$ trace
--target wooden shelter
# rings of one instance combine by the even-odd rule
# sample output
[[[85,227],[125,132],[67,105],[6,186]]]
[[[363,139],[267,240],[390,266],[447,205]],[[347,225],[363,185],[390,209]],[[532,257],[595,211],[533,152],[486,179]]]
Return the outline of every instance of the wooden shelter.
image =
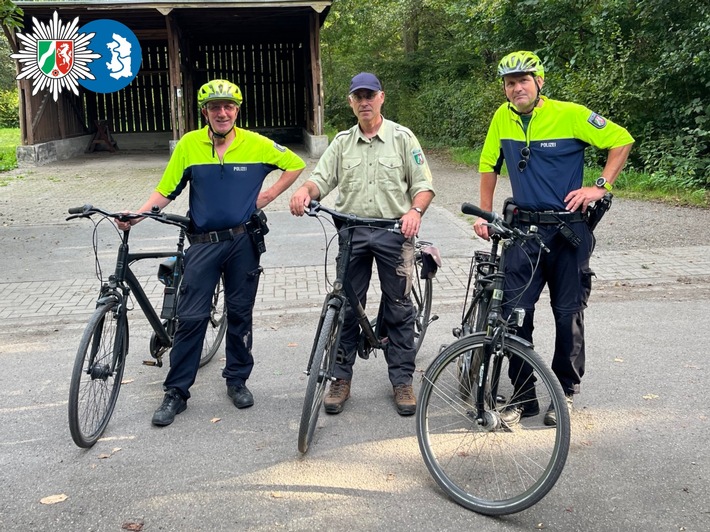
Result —
[[[310,153],[317,155],[323,150],[323,106],[320,52],[320,31],[332,1],[284,0],[211,0],[205,1],[123,0],[67,1],[17,1],[17,5],[24,10],[24,34],[33,32],[33,18],[47,24],[56,10],[60,20],[67,23],[78,17],[80,26],[97,19],[110,19],[124,24],[134,32],[141,45],[142,64],[136,78],[125,88],[115,93],[101,94],[81,88],[79,96],[63,89],[57,102],[45,90],[33,96],[31,81],[20,81],[20,120],[23,145],[29,146],[86,136],[96,139],[97,127],[103,124],[111,137],[130,141],[130,145],[154,145],[156,141],[140,143],[140,137],[176,141],[186,132],[202,126],[196,99],[197,89],[209,79],[220,78],[229,79],[240,86],[245,99],[238,117],[238,126],[262,132],[282,142],[304,142]],[[20,44],[15,35],[9,35],[16,52]]]

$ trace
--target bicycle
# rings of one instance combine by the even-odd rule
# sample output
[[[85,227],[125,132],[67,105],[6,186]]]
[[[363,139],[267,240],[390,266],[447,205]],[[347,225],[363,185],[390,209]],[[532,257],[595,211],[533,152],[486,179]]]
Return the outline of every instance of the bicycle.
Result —
[[[374,227],[400,233],[400,220],[368,218],[363,218],[350,214],[345,214],[326,207],[316,201],[311,201],[307,214],[316,218],[321,211],[330,214],[333,219],[343,223],[337,232],[340,237],[335,280],[332,284],[332,290],[326,295],[320,316],[313,345],[305,374],[309,376],[299,428],[298,448],[301,453],[307,452],[314,434],[327,383],[333,380],[333,372],[338,354],[338,347],[345,317],[347,305],[351,305],[355,311],[361,331],[357,349],[359,357],[366,359],[377,350],[386,350],[388,342],[382,316],[383,299],[381,299],[377,319],[370,321],[349,282],[348,273],[352,248],[352,228],[364,226]],[[432,280],[439,265],[434,256],[438,256],[430,242],[417,242],[415,249],[415,263],[412,282],[412,301],[415,312],[415,353],[420,349],[429,324],[439,318],[431,315],[432,289]]]
[[[95,223],[93,244],[97,267],[97,276],[102,283],[96,302],[96,307],[85,329],[78,348],[71,377],[68,407],[69,425],[72,438],[77,446],[87,448],[93,446],[106,429],[117,402],[129,346],[129,327],[127,316],[131,297],[135,298],[153,330],[149,343],[149,351],[152,359],[142,362],[146,365],[162,367],[162,356],[171,347],[178,320],[176,312],[179,298],[179,290],[182,279],[186,232],[190,222],[189,218],[156,210],[137,214],[111,213],[89,205],[69,209],[69,220],[99,215],[101,219]],[[177,246],[174,251],[129,252],[129,231],[122,232],[114,272],[103,281],[98,258],[97,232],[100,222],[109,219],[126,220],[144,217],[179,227]],[[227,326],[223,279],[221,278],[214,292],[209,324],[200,359],[200,368],[212,360],[223,340]],[[137,260],[166,258],[158,267],[158,278],[165,286],[160,316],[151,303],[131,267]]]
[[[485,211],[464,202],[461,212],[485,218],[492,241],[490,253],[475,252],[468,284],[474,283],[473,295],[464,312],[461,327],[453,330],[457,340],[446,347],[428,367],[423,375],[416,417],[416,432],[421,453],[428,469],[437,483],[455,502],[478,513],[495,516],[519,512],[534,505],[548,493],[560,476],[567,457],[570,441],[570,419],[564,394],[558,379],[529,342],[515,335],[516,329],[523,324],[524,310],[515,308],[508,317],[504,315],[502,306],[506,249],[533,237],[546,249],[534,226],[527,232],[512,227],[496,213]],[[532,388],[541,410],[539,414],[508,423],[501,419],[501,413],[508,407],[531,399]],[[543,418],[548,403],[555,410],[557,422],[554,426],[544,425]]]

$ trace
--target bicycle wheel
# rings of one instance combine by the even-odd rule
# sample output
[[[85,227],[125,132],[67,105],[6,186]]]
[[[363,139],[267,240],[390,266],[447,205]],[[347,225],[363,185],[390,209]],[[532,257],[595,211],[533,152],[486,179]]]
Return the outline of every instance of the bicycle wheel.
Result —
[[[339,319],[339,310],[334,307],[329,307],[320,325],[311,362],[308,382],[302,412],[299,429],[298,448],[301,453],[306,453],[311,442],[315,430],[327,383],[330,381],[337,352],[341,323]]]
[[[213,295],[210,316],[201,354],[199,367],[202,367],[211,361],[217,352],[224,338],[227,326],[226,313],[227,315],[226,302],[224,296],[224,278],[223,274],[220,278]]]
[[[425,279],[420,279],[421,261],[420,254],[415,261],[415,266],[413,270],[411,297],[415,313],[414,328],[414,343],[415,353],[418,353],[424,339],[429,324],[431,320],[432,290],[432,279],[429,278]]]
[[[88,448],[94,445],[104,431],[111,417],[119,394],[128,346],[128,328],[125,313],[117,313],[117,301],[110,301],[97,307],[84,332],[77,353],[71,379],[68,407],[70,433],[73,440],[79,447]]]
[[[417,410],[416,429],[420,450],[428,469],[440,487],[457,503],[471,510],[488,515],[504,515],[521,511],[533,505],[546,495],[560,476],[566,460],[570,441],[570,419],[561,385],[536,352],[527,344],[515,337],[506,335],[503,347],[493,354],[488,365],[484,393],[485,413],[479,421],[475,404],[478,390],[471,390],[465,400],[459,392],[459,358],[469,351],[484,350],[484,334],[474,334],[457,340],[441,353],[428,368],[423,378]],[[523,386],[534,386],[539,406],[539,414],[522,418],[518,423],[508,425],[500,420],[500,412],[510,403],[497,399],[502,393],[516,400],[510,381],[510,360],[517,356],[532,369],[532,377]],[[544,413],[551,403],[557,414],[557,425],[550,427],[543,424]]]

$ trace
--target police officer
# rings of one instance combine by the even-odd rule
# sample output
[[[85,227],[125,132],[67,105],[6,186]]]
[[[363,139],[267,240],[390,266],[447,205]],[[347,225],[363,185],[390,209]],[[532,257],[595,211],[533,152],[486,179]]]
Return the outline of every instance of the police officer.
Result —
[[[155,190],[138,212],[148,211],[155,206],[163,209],[189,185],[189,214],[192,222],[178,306],[179,322],[170,356],[170,369],[164,383],[165,397],[151,420],[155,426],[165,426],[172,423],[176,415],[185,410],[190,396],[189,389],[195,380],[210,312],[211,299],[220,277],[224,273],[225,298],[227,307],[226,364],[223,373],[227,386],[227,394],[238,409],[254,405],[253,395],[245,384],[252,370],[252,315],[260,274],[260,248],[251,236],[259,223],[253,216],[254,210],[263,208],[287,189],[298,177],[305,166],[305,162],[291,151],[260,135],[236,127],[236,120],[242,100],[240,88],[229,81],[218,79],[207,83],[199,89],[197,100],[207,125],[202,129],[186,133],[179,141]],[[282,170],[281,176],[270,188],[260,191],[266,176],[274,169]],[[120,229],[129,230],[130,223],[119,223]]]
[[[538,257],[540,245],[531,239],[521,247],[511,247],[506,257],[505,305],[511,310],[510,297],[516,297],[515,305],[526,310],[524,323],[517,334],[532,342],[534,308],[544,286],[548,284],[556,331],[555,349],[552,365],[567,398],[567,406],[571,411],[573,394],[578,393],[585,366],[584,316],[593,274],[589,262],[595,239],[586,223],[584,214],[589,204],[601,199],[612,188],[626,161],[634,140],[625,129],[581,105],[550,99],[540,94],[544,81],[544,68],[538,56],[528,51],[516,51],[504,57],[498,67],[507,102],[498,108],[490,125],[480,159],[480,207],[491,212],[495,186],[504,161],[507,166],[515,203],[519,214],[513,222],[520,226],[536,225],[550,253],[542,253],[539,265],[534,269],[529,257]],[[531,370],[512,361],[510,374],[518,398],[501,415],[507,424],[517,423],[520,418],[537,415],[539,407],[529,376]],[[594,186],[583,187],[584,150],[589,144],[608,151],[607,160],[601,176]],[[485,239],[489,238],[485,220],[479,219],[473,224],[476,234]],[[556,425],[556,416],[550,405],[544,419],[546,425]]]

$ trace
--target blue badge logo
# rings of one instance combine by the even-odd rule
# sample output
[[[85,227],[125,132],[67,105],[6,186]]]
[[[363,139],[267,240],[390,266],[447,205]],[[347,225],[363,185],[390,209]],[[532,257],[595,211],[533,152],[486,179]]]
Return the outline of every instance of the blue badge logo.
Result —
[[[606,125],[606,119],[597,114],[593,112],[592,112],[589,118],[588,117],[588,122],[596,128],[599,129],[603,129]]]
[[[78,29],[83,34],[94,34],[89,43],[90,49],[101,57],[91,61],[87,66],[94,79],[79,79],[78,83],[84,88],[99,93],[110,93],[118,91],[130,84],[136,76],[141,66],[142,56],[140,44],[134,33],[126,26],[119,22],[107,19],[101,19],[90,22]]]

